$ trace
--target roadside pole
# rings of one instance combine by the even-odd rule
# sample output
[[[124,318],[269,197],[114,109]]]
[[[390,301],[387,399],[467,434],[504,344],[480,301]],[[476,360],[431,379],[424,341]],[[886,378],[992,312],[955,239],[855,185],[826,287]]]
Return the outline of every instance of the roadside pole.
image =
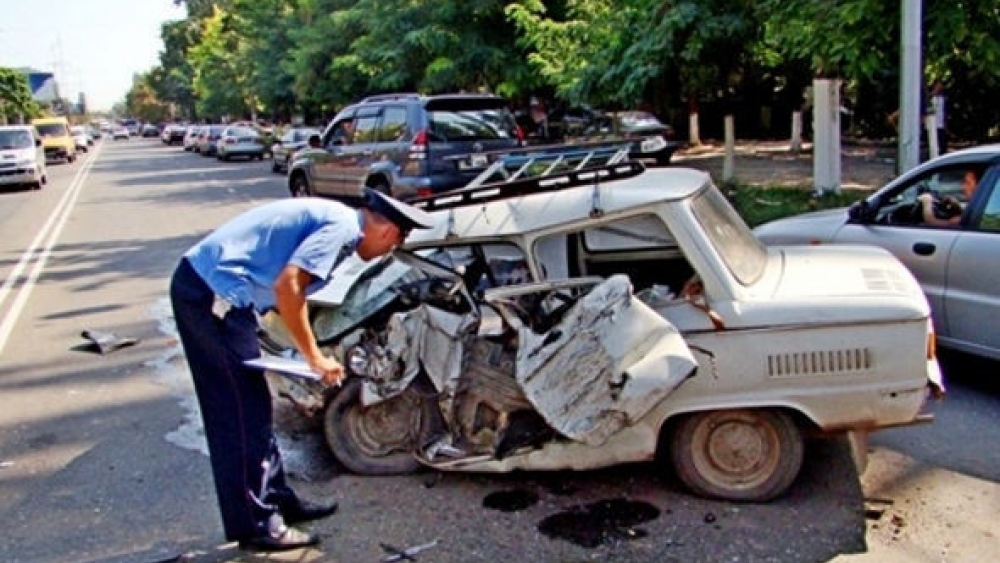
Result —
[[[921,124],[920,114],[921,67],[921,0],[901,0],[901,52],[900,97],[897,172],[901,174],[919,165],[920,132]],[[935,136],[929,134],[929,139]]]

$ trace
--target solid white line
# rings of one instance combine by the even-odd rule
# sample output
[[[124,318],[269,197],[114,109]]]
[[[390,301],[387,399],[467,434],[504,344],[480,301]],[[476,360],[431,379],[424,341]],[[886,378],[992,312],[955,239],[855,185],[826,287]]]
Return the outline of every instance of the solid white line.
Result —
[[[68,219],[88,174],[95,164],[103,144],[96,146],[91,156],[77,172],[70,186],[37,235],[29,248],[24,254],[11,274],[0,289],[0,307],[8,296],[11,287],[36,254],[41,240],[45,238],[45,244],[26,280],[19,290],[15,299],[0,323],[0,354],[4,349],[14,326],[38,279],[65,224]]]

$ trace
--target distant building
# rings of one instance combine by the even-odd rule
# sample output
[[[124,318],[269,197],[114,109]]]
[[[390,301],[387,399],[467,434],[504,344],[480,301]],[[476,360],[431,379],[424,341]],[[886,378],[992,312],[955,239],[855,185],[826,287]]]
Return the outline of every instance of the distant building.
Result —
[[[40,71],[30,68],[20,68],[19,71],[26,75],[33,98],[36,102],[43,104],[50,104],[59,100],[58,86],[53,73]]]

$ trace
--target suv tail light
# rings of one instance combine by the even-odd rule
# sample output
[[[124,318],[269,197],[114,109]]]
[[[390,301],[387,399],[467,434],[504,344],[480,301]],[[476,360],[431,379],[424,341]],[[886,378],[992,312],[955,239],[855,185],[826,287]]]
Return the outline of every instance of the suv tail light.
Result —
[[[422,129],[416,133],[411,142],[408,158],[411,160],[426,160],[428,151],[428,134],[426,129]]]

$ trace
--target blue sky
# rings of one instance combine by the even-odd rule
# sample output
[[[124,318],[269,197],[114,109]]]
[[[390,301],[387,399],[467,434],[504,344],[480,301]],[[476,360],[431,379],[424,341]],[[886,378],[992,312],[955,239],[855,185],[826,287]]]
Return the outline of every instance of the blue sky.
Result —
[[[76,103],[78,92],[84,92],[91,109],[107,110],[115,103],[123,100],[132,83],[133,74],[147,71],[158,64],[161,49],[160,26],[165,21],[183,19],[186,14],[185,8],[174,6],[173,0],[0,0],[0,66],[18,68],[27,66],[42,71],[55,73],[61,95]]]

